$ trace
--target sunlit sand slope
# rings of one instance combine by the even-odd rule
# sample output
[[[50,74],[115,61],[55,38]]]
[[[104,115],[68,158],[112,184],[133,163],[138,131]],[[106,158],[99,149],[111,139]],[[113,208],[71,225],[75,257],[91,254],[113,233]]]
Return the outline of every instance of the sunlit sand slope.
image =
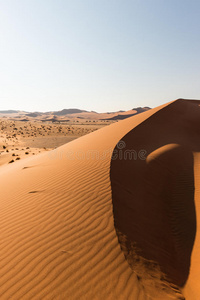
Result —
[[[162,106],[112,125],[67,144],[53,151],[19,161],[12,165],[2,166],[0,172],[0,189],[1,193],[0,210],[0,299],[60,299],[82,299],[86,300],[119,299],[141,300],[146,299],[175,299],[173,294],[161,291],[155,286],[146,289],[138,278],[136,273],[130,268],[121,250],[114,226],[110,179],[110,163],[113,150],[117,142],[128,132],[165,106]]]

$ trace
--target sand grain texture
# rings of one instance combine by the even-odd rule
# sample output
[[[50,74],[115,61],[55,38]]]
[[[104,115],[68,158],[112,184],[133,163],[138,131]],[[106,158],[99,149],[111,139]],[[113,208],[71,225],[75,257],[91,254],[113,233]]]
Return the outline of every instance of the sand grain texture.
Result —
[[[112,200],[110,181],[110,163],[113,150],[117,142],[128,132],[165,106],[162,106],[101,129],[49,152],[45,152],[35,157],[28,158],[11,165],[2,166],[0,172],[0,188],[1,192],[0,211],[0,232],[1,236],[0,255],[0,299],[57,299],[70,300],[81,299],[85,300],[116,299],[124,300],[165,299],[176,299],[175,293],[163,292],[151,284],[146,288],[129,266],[120,248],[114,226]]]

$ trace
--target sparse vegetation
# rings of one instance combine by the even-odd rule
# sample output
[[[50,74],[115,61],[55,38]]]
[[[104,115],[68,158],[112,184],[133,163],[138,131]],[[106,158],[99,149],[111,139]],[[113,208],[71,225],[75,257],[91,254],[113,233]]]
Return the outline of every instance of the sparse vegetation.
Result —
[[[1,136],[0,136],[2,140],[1,145],[0,158],[1,156],[0,164],[9,163],[13,162],[22,158],[28,155],[35,155],[41,152],[56,148],[61,145],[76,138],[87,134],[99,128],[96,126],[97,122],[93,122],[93,120],[75,120],[64,122],[52,122],[42,123],[42,125],[40,121],[33,120],[25,123],[19,120],[21,117],[16,118],[20,118],[14,121],[10,119],[0,119]],[[102,125],[106,121],[102,121]],[[6,151],[8,155],[4,155]],[[12,156],[13,160],[10,160]]]

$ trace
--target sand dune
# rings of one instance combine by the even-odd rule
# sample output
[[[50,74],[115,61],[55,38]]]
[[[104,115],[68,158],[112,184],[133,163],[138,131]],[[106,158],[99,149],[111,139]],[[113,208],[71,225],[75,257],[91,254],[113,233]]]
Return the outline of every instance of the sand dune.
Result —
[[[1,166],[0,177],[1,200],[0,205],[0,229],[1,235],[0,258],[0,299],[73,299],[97,299],[121,299],[139,300],[150,299],[183,299],[178,289],[166,282],[161,286],[157,279],[149,281],[139,277],[135,269],[131,269],[120,246],[114,225],[110,170],[111,158],[116,145],[123,137],[140,127],[144,123],[169,108],[173,108],[174,103],[178,103],[179,107],[184,106],[186,102],[179,100],[148,111],[96,131],[71,142],[54,150],[24,159],[13,164]],[[191,271],[189,277],[185,280],[183,294],[187,295],[187,299],[198,299],[199,292],[194,279],[198,275],[195,266],[198,259],[198,232],[192,254]],[[197,198],[198,190],[195,190],[195,207],[198,208]],[[199,172],[195,165],[193,173]],[[197,233],[198,231],[198,212],[196,212],[197,218]],[[192,148],[194,152],[198,152],[198,148]],[[198,154],[194,159],[198,164]],[[195,174],[194,183],[198,179]],[[155,157],[158,153],[153,153]],[[182,242],[185,237],[184,232]],[[148,206],[148,210],[152,208]]]
[[[155,270],[155,261],[168,278],[167,279],[180,286],[184,286],[189,275],[191,254],[193,248],[196,231],[196,218],[194,198],[194,169],[193,152],[200,150],[199,135],[200,137],[199,123],[200,109],[197,102],[195,103],[184,100],[177,100],[166,108],[156,113],[125,135],[121,141],[124,145],[122,152],[124,159],[119,158],[112,160],[111,169],[111,177],[113,196],[115,227],[128,238],[124,246],[126,246],[126,254],[132,267],[135,268],[136,260],[135,251],[139,255],[149,260],[153,261],[152,265]],[[145,149],[146,153],[147,159],[127,159],[124,157],[129,149],[134,149],[138,154],[141,149]]]

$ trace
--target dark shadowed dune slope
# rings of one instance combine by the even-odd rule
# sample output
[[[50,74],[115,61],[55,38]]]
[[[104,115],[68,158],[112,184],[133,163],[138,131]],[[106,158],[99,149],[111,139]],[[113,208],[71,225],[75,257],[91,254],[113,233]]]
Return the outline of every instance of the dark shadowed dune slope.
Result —
[[[184,286],[189,274],[191,254],[193,247],[196,231],[196,220],[194,200],[194,171],[193,152],[200,152],[200,105],[199,101],[179,99],[155,113],[124,136],[114,149],[111,164],[110,176],[111,180],[114,220],[115,226],[121,246],[133,270],[139,261],[143,261],[147,269],[158,268],[165,279],[179,286]]]

